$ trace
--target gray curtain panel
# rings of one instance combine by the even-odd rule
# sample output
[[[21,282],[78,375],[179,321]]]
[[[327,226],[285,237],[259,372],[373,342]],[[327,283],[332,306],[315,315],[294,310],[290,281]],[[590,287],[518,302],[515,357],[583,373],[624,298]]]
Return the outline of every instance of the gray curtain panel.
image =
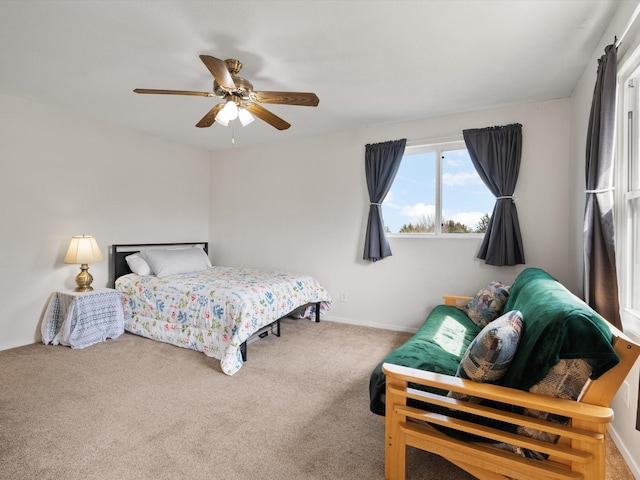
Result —
[[[598,61],[597,75],[588,127],[586,149],[586,200],[584,218],[584,292],[585,300],[589,305],[617,328],[622,329],[620,317],[615,253],[614,204],[613,185],[617,78],[617,53],[616,48],[614,44],[605,47],[605,53]]]
[[[477,255],[478,258],[484,259],[487,264],[499,266],[525,264],[522,239],[515,202],[513,195],[517,182],[520,164],[522,147],[522,124],[512,124],[510,125],[464,130],[463,136],[472,161],[483,182],[497,198],[489,224]]]
[[[392,255],[388,240],[386,237],[380,204],[387,194],[393,182],[403,156],[406,143],[406,138],[401,140],[391,141],[375,144],[367,144],[365,151],[365,170],[370,202],[368,221],[366,233],[363,259],[374,262]]]
[[[587,136],[585,173],[586,177],[586,197],[584,221],[584,294],[586,302],[612,324],[621,330],[622,324],[620,316],[615,249],[615,231],[613,211],[614,204],[613,183],[616,107],[617,79],[617,50],[614,43],[605,47],[605,53],[598,61],[597,75],[590,115]],[[636,430],[640,430],[640,395],[639,393],[636,420]]]

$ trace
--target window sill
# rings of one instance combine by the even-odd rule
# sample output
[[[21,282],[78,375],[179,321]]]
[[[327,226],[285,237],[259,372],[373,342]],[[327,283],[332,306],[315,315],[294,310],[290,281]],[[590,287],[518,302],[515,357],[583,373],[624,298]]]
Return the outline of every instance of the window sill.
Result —
[[[622,315],[623,333],[635,342],[640,342],[640,318],[633,313],[627,310],[624,310]]]
[[[419,233],[405,234],[394,234],[386,233],[387,239],[408,239],[406,238],[415,239],[448,239],[446,240],[455,239],[465,239],[476,240],[484,238],[484,234],[476,234],[472,233],[466,234],[459,233],[447,234]]]

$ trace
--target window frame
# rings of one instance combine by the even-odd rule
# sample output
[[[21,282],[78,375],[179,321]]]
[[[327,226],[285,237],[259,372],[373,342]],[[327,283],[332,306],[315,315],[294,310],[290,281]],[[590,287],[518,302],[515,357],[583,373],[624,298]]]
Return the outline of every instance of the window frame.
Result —
[[[636,272],[632,264],[634,242],[640,242],[640,234],[634,236],[632,221],[633,209],[631,204],[640,197],[640,172],[633,169],[640,169],[640,48],[638,48],[618,71],[618,95],[616,172],[614,178],[614,210],[616,230],[616,257],[618,274],[621,320],[625,331],[640,339],[640,308],[631,308],[634,302],[633,281],[634,274],[639,278],[640,272]],[[632,181],[634,175],[638,178],[637,185],[633,186]],[[635,297],[635,304],[640,306],[640,298]],[[639,282],[636,280],[636,287],[640,287]]]
[[[442,152],[457,150],[468,150],[467,146],[462,135],[440,140],[407,142],[403,156],[431,152],[435,152],[436,157],[435,176],[435,197],[434,232],[394,233],[386,231],[385,233],[388,238],[444,238],[448,239],[455,238],[480,239],[484,237],[485,233],[442,233],[443,172],[443,157]],[[493,213],[493,209],[489,212],[489,216]],[[493,196],[486,186],[489,193]]]

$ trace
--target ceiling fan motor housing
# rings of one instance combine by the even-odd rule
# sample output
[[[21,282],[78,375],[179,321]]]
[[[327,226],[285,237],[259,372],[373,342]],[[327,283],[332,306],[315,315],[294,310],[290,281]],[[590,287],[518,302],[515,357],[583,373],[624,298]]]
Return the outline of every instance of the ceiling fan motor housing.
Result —
[[[213,86],[213,90],[216,95],[223,98],[229,95],[231,95],[242,98],[244,100],[249,100],[251,94],[253,90],[253,86],[251,82],[237,75],[243,66],[239,60],[233,59],[226,59],[224,62],[231,76],[236,88],[232,89],[220,85],[216,79],[214,79]]]
[[[213,86],[213,90],[216,96],[223,97],[230,95],[238,96],[244,100],[249,100],[250,95],[253,90],[253,86],[251,82],[241,77],[232,74],[231,76],[236,88],[232,90],[226,88],[222,86],[214,79]]]
[[[243,65],[239,60],[233,59],[226,59],[225,62],[227,68],[231,74],[232,75],[237,75],[241,69]]]

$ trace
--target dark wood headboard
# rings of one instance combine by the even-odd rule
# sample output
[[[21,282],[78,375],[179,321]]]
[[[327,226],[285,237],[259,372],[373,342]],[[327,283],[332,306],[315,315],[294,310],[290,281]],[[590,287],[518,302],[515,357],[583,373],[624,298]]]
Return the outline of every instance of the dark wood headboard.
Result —
[[[127,256],[145,249],[156,248],[164,248],[201,245],[206,253],[208,253],[208,242],[179,242],[177,243],[165,243],[143,244],[123,244],[113,245],[110,252],[111,258],[111,268],[112,280],[109,284],[114,288],[116,279],[127,274],[132,273],[126,261]]]

